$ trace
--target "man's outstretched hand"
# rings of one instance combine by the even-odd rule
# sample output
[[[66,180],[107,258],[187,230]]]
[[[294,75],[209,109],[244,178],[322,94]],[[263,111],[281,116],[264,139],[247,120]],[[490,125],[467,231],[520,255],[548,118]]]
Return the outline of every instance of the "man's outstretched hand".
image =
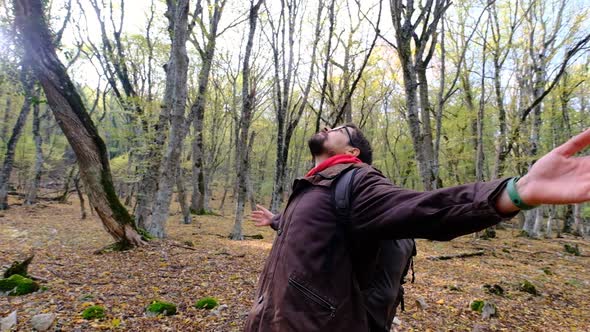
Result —
[[[526,175],[521,178],[516,184],[518,192],[525,203],[529,205],[552,204],[570,204],[590,201],[590,156],[573,157],[575,154],[590,145],[590,129],[587,129],[545,155],[534,164]],[[517,210],[510,200],[505,189],[495,205],[501,213],[509,213]]]
[[[261,205],[257,205],[257,210],[253,211],[251,214],[251,219],[255,222],[255,226],[270,226],[272,222],[272,218],[275,217],[273,213],[262,206]]]

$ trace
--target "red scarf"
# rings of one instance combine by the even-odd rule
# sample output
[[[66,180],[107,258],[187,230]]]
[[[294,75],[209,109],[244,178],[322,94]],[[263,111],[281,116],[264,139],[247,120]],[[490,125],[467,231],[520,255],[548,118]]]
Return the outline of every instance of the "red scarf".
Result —
[[[362,161],[356,157],[352,155],[344,154],[340,154],[331,157],[327,159],[315,167],[310,170],[306,175],[306,177],[312,176],[332,166],[339,164],[351,164],[362,163]]]

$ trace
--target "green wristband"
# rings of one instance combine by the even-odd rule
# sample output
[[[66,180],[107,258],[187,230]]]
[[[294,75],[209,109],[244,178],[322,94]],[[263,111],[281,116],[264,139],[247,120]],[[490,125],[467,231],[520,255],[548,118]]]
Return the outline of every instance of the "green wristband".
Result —
[[[518,192],[516,188],[516,182],[521,178],[519,177],[513,177],[508,181],[507,186],[506,188],[510,199],[515,206],[522,210],[529,210],[534,208],[538,206],[536,206],[528,205],[524,203]]]

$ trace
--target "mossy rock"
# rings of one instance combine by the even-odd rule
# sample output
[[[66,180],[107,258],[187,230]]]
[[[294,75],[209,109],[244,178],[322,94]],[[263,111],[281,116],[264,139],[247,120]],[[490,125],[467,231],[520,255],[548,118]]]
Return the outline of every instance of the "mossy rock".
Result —
[[[199,309],[212,309],[218,306],[219,305],[218,301],[214,298],[210,297],[205,297],[196,302],[194,306]]]
[[[39,290],[39,285],[34,281],[30,279],[17,274],[15,274],[8,277],[10,278],[0,279],[0,292],[15,296],[28,294]]]
[[[531,282],[527,280],[523,280],[519,285],[519,290],[536,296],[539,295],[539,294],[536,288]]]
[[[474,300],[470,305],[471,310],[476,311],[480,313],[481,313],[485,304],[485,301],[481,300]]]
[[[500,296],[504,296],[504,290],[500,285],[496,284],[491,285],[487,284],[486,283],[483,287],[487,293]]]
[[[447,285],[443,287],[447,289],[449,289],[447,290],[461,292],[462,290],[458,285],[454,284],[452,285]]]
[[[149,313],[153,314],[160,315],[160,314],[168,316],[175,315],[177,312],[176,305],[172,303],[156,300],[154,300],[151,304],[147,306],[146,311]]]
[[[486,228],[483,232],[480,238],[484,240],[488,240],[494,238],[496,238],[497,234],[496,235],[496,230],[491,228]]]
[[[34,254],[29,257],[22,262],[16,261],[14,261],[10,267],[5,271],[3,276],[4,278],[8,278],[13,275],[20,275],[24,277],[28,277],[28,267],[34,257]]]
[[[84,319],[88,320],[101,319],[105,317],[105,310],[102,306],[96,305],[94,305],[87,308],[83,311],[81,315]]]
[[[568,244],[564,244],[564,250],[568,253],[572,254],[576,256],[580,256],[580,251],[578,245],[579,244],[572,245]]]

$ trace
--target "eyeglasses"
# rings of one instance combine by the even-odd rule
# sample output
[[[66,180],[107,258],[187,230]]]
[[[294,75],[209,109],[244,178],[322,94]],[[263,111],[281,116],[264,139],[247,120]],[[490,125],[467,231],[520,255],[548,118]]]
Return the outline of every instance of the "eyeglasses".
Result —
[[[338,131],[342,129],[344,129],[349,139],[349,145],[352,147],[357,148],[356,146],[353,142],[352,137],[348,128],[348,126],[344,125],[342,126],[341,126],[328,130],[328,132],[334,131]]]

